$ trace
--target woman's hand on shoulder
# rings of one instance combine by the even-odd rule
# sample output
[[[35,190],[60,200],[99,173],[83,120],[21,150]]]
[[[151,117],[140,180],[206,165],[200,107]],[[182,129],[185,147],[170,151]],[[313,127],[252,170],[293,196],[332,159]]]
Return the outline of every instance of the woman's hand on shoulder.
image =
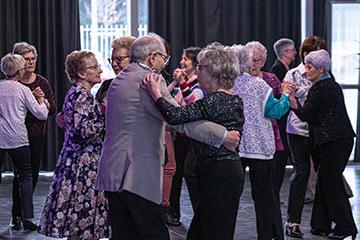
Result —
[[[148,91],[152,98],[156,101],[160,98],[162,97],[161,90],[161,85],[162,77],[158,74],[152,73],[148,73],[142,82],[142,84]]]

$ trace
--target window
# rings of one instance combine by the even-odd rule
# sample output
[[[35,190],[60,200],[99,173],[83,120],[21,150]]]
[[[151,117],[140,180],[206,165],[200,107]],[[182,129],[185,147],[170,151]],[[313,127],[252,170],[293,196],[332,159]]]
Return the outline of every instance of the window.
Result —
[[[90,50],[95,53],[99,62],[102,66],[103,73],[102,78],[111,78],[115,76],[109,63],[105,60],[111,56],[111,43],[115,38],[127,35],[142,36],[146,34],[148,30],[148,0],[79,0],[80,14],[80,28],[81,50]]]
[[[331,44],[330,42],[332,58],[332,71],[338,83],[342,85],[347,110],[354,130],[356,130],[357,125],[358,101],[358,90],[360,78],[359,68],[360,64],[359,54],[360,52],[360,3],[342,3],[334,1],[331,4]],[[354,160],[354,150],[349,158]]]

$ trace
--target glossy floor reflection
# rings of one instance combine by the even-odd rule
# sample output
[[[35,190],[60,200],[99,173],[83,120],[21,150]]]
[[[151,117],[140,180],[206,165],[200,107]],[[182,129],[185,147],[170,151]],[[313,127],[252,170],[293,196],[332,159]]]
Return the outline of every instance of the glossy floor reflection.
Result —
[[[46,240],[51,239],[38,234],[22,231],[10,232],[8,226],[11,216],[10,212],[11,208],[11,184],[12,178],[11,174],[5,176],[0,187],[0,239],[33,240]],[[241,197],[237,221],[236,231],[234,239],[239,240],[247,240],[256,239],[256,226],[254,208],[251,196],[251,192],[249,180],[247,171],[244,191]],[[355,196],[351,200],[353,212],[358,229],[360,228],[360,165],[349,165],[345,171],[344,174],[350,185]],[[183,225],[179,227],[174,227],[170,228],[171,240],[181,240],[186,239],[186,230],[190,223],[192,216],[192,210],[186,188],[184,185],[181,201],[182,213],[181,221]],[[34,199],[35,219],[39,220],[44,202],[51,179],[50,174],[42,174],[39,180],[38,186],[35,192]],[[309,233],[310,229],[309,224],[312,204],[309,204],[304,207],[302,222],[302,229],[304,233],[304,239],[326,239],[319,237],[315,237]],[[287,169],[285,178],[281,194],[281,198],[285,203],[282,207],[283,218],[284,222],[286,218],[287,200],[289,185],[289,177],[291,173],[292,169]],[[360,239],[359,233],[356,239]]]

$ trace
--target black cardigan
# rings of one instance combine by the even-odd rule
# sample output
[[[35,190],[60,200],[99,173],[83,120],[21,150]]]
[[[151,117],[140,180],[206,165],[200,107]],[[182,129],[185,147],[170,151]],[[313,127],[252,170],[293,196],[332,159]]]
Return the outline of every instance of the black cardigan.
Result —
[[[315,144],[319,145],[342,138],[351,138],[355,136],[355,134],[352,128],[345,106],[343,93],[341,88],[334,78],[330,77],[331,78],[324,79],[317,82],[310,88],[308,95],[303,107],[299,103],[299,109],[293,110],[300,119],[309,123],[310,136]]]

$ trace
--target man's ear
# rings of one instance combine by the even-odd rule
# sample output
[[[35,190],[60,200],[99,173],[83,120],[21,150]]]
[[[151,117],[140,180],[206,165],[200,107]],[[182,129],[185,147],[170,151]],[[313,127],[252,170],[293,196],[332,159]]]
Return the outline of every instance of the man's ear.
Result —
[[[155,59],[155,54],[149,54],[148,60],[151,67],[153,66],[153,62]]]

